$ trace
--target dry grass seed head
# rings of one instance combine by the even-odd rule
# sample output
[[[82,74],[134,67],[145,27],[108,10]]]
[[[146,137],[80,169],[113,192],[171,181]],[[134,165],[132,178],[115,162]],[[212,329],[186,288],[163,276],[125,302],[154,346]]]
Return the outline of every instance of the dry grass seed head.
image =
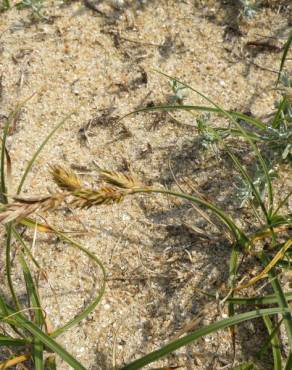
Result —
[[[51,166],[51,171],[50,171],[53,177],[54,182],[57,184],[60,189],[69,191],[71,192],[79,189],[83,186],[79,178],[74,172],[59,165],[54,165],[56,166]]]
[[[122,173],[118,172],[110,171],[103,169],[99,168],[99,175],[100,179],[111,185],[116,186],[120,188],[127,189],[132,189],[144,187],[140,182],[131,175],[126,175]]]
[[[120,190],[110,187],[104,187],[97,190],[80,189],[71,194],[75,197],[71,202],[71,204],[77,207],[84,208],[88,208],[99,205],[104,204],[108,204],[117,203],[121,201],[129,192]]]
[[[15,202],[10,203],[3,207],[0,213],[0,222],[4,224],[12,221],[21,219],[28,216],[33,213],[39,210],[44,211],[57,208],[63,201],[66,195],[67,194],[61,193],[57,193],[52,195],[47,196],[31,197],[27,197],[23,198],[18,196],[13,198]]]

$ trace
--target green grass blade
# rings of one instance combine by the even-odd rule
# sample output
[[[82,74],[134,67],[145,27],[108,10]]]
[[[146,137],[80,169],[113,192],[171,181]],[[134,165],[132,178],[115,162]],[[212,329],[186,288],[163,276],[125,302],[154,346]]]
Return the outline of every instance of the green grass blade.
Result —
[[[289,199],[292,194],[292,189],[280,202],[275,211],[274,211],[272,216],[274,216],[272,217],[276,216],[279,211],[286,203]]]
[[[89,251],[79,243],[65,235],[65,234],[58,231],[55,231],[58,236],[80,250],[84,253],[93,261],[94,261],[101,270],[102,274],[102,284],[97,297],[79,314],[74,318],[61,327],[53,331],[50,335],[53,339],[59,335],[70,328],[76,325],[80,322],[92,312],[96,307],[102,298],[104,294],[106,285],[106,272],[104,267],[102,263],[94,254]]]
[[[203,327],[199,329],[194,332],[183,337],[164,346],[158,350],[154,351],[147,355],[135,361],[130,364],[125,366],[122,370],[135,370],[140,369],[144,366],[149,364],[157,360],[190,343],[195,341],[204,336],[222,329],[239,324],[243,322],[267,315],[274,315],[280,313],[289,313],[292,309],[284,308],[269,308],[267,309],[260,309],[236,315],[226,319],[221,320],[209,325]]]
[[[2,140],[1,157],[0,162],[1,168],[1,172],[0,177],[1,175],[0,189],[0,193],[1,191],[0,197],[1,203],[6,204],[7,202],[7,191],[5,177],[5,168],[6,148],[6,141],[10,124],[10,120],[8,118],[7,120],[4,128]]]
[[[246,298],[236,297],[228,298],[227,301],[231,301],[235,304],[244,305],[265,305],[277,303],[278,299],[274,294],[271,295],[254,297]],[[284,293],[284,294],[287,301],[291,301],[292,299],[292,292]],[[215,294],[213,298],[216,298]]]
[[[37,338],[34,339],[33,348],[33,355],[34,365],[35,370],[43,370],[44,368],[44,360],[43,356],[44,350],[44,346],[42,342]]]
[[[277,83],[278,84],[280,80],[282,71],[284,67],[285,62],[292,42],[292,32],[291,32],[288,38],[288,39],[285,44],[283,54],[281,60],[278,76]]]
[[[64,117],[59,124],[57,124],[54,128],[41,144],[28,163],[23,175],[21,179],[17,190],[17,195],[21,192],[23,185],[27,177],[27,176],[33,165],[38,156],[48,142],[55,133],[75,112],[75,110]]]
[[[35,317],[35,323],[41,328],[44,322],[44,318],[40,302],[38,293],[29,268],[25,260],[24,256],[20,251],[19,257],[20,263],[22,267],[24,277],[26,285],[27,294],[29,299],[29,303],[32,307],[37,308],[34,313]]]
[[[21,306],[14,289],[11,273],[11,245],[12,227],[11,223],[6,226],[6,234],[7,232],[6,239],[6,276],[8,284],[9,289],[15,306],[18,311],[19,311],[21,310]]]
[[[17,104],[15,110],[10,113],[5,125],[3,133],[2,142],[1,154],[0,163],[1,168],[0,179],[1,177],[0,186],[0,199],[2,203],[7,203],[7,191],[5,177],[5,156],[7,157],[7,161],[8,163],[9,159],[8,153],[6,147],[6,141],[9,130],[11,124],[15,119],[19,113],[21,109],[35,94],[36,93],[34,93],[23,101]]]
[[[269,270],[268,275],[271,280],[271,284],[277,298],[279,307],[285,309],[289,307],[284,293],[283,292],[280,284],[276,274],[273,268]],[[283,315],[284,322],[288,338],[289,348],[290,346],[290,352],[289,356],[292,356],[292,319],[291,312],[284,312]],[[270,261],[263,251],[260,256],[261,260],[266,267],[268,265]]]
[[[29,248],[26,244],[23,239],[15,228],[15,227],[12,226],[12,233],[17,240],[21,243],[25,251],[34,264],[38,269],[41,269],[41,267],[37,261],[32,254]]]
[[[242,305],[256,305],[254,306],[263,305],[267,305],[277,303],[278,299],[275,294],[271,294],[271,295],[262,296],[246,297],[237,297],[239,296],[228,297],[225,302],[231,302],[235,304]],[[216,294],[207,292],[200,290],[196,290],[196,292],[198,292],[210,298],[218,299],[218,297]],[[282,294],[284,294],[287,301],[291,301],[292,299],[292,292],[286,292]],[[220,301],[224,299],[224,297],[219,297]]]
[[[280,126],[281,122],[281,116],[286,104],[287,100],[286,96],[285,98],[284,96],[279,106],[272,122],[272,126],[275,130],[276,129]]]
[[[258,368],[252,363],[244,363],[246,364],[242,364],[238,366],[234,367],[231,369],[229,370],[257,370]]]
[[[232,233],[239,245],[244,249],[249,246],[249,240],[247,237],[235,224],[223,211],[214,205],[200,198],[196,197],[183,193],[181,193],[165,189],[142,188],[140,189],[135,189],[135,193],[156,193],[172,195],[192,202],[202,206],[212,211],[228,228]]]
[[[242,176],[251,188],[254,195],[261,208],[263,213],[265,216],[266,220],[270,221],[269,220],[269,216],[263,201],[261,198],[261,196],[255,186],[252,180],[247,172],[241,164],[237,157],[233,154],[231,150],[226,146],[226,149],[228,154],[234,163],[236,167]]]
[[[238,246],[236,245],[235,244],[232,248],[229,264],[229,275],[228,284],[230,289],[234,289],[236,282],[237,271],[238,265],[238,257],[239,253]],[[228,313],[229,317],[231,317],[235,315],[235,309],[233,301],[229,301],[228,304]],[[234,357],[235,355],[235,344],[236,346],[235,337],[235,329],[234,327],[230,327],[232,340],[233,351]],[[231,299],[233,295],[233,291],[230,296],[231,296]]]
[[[207,106],[189,105],[157,105],[159,106],[147,107],[138,109],[127,114],[120,118],[120,121],[127,117],[137,113],[147,112],[154,111],[174,111],[178,110],[187,111],[198,111],[214,113],[225,116],[224,115],[221,110],[217,108]],[[248,123],[261,130],[266,130],[267,126],[259,120],[255,118],[236,111],[223,110],[229,114],[235,119],[239,119],[247,122]]]
[[[269,334],[269,336],[267,340],[259,351],[258,356],[261,358],[271,345],[273,354],[274,366],[274,370],[281,370],[282,366],[281,351],[280,352],[281,344],[278,336],[278,332],[282,323],[283,319],[279,321],[279,322],[274,328],[271,320],[269,316],[263,316],[263,320],[265,324]]]
[[[26,285],[27,294],[29,298],[29,305],[37,309],[34,310],[34,317],[35,317],[34,321],[37,326],[41,329],[44,322],[44,318],[36,286],[35,285],[29,268],[22,253],[20,253],[19,257],[22,268],[25,281]],[[33,345],[33,356],[35,368],[37,370],[43,370],[44,368],[43,355],[44,347],[41,341],[35,337]]]
[[[29,340],[21,339],[17,339],[10,337],[2,335],[0,335],[0,347],[7,346],[17,347],[18,346],[24,346],[30,343],[30,341]]]
[[[9,314],[9,306],[7,306],[2,296],[0,294],[0,316],[5,317],[7,317]],[[16,334],[21,337],[25,339],[27,339],[27,336],[26,336],[17,329],[15,325],[12,324],[11,327]],[[0,321],[1,323],[1,319],[0,317]]]
[[[2,296],[0,294],[0,315],[7,316],[9,315],[7,307],[5,302]]]
[[[284,370],[291,370],[292,368],[292,358],[291,354],[288,358],[288,359],[285,366]]]
[[[2,320],[9,323],[14,322],[20,327],[27,330],[33,337],[38,339],[47,347],[57,354],[68,364],[74,369],[79,370],[86,370],[86,368],[81,364],[50,336],[46,334],[39,328],[35,324],[28,320],[18,312],[7,306],[9,315],[12,316],[7,318],[2,318]],[[13,320],[11,318],[13,316]]]

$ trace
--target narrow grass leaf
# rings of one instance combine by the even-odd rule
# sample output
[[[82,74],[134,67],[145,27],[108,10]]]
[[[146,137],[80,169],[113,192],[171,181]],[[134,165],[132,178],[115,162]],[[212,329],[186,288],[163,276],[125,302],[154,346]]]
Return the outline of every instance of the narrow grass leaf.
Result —
[[[12,225],[8,224],[6,227],[6,276],[8,284],[9,289],[15,306],[18,311],[22,310],[21,309],[21,306],[16,294],[13,283],[11,272],[11,245],[12,229]]]
[[[8,133],[10,122],[9,118],[7,120],[4,128],[2,140],[1,157],[0,162],[1,168],[1,172],[0,176],[1,176],[0,188],[1,194],[0,193],[1,199],[1,203],[5,204],[8,202],[7,197],[7,192],[5,176],[5,159],[7,158],[6,153],[7,152],[6,145],[6,141]]]
[[[35,285],[29,268],[22,253],[19,254],[20,263],[22,267],[24,277],[26,285],[27,294],[29,298],[29,304],[35,308],[40,308],[34,310],[34,317],[35,317],[34,321],[37,326],[41,329],[44,322],[43,311],[42,311],[38,293]],[[34,338],[33,349],[33,355],[35,370],[44,370],[43,361],[43,355],[44,347],[42,342],[38,338]]]
[[[292,42],[292,32],[291,32],[288,38],[288,39],[285,44],[283,54],[281,60],[278,76],[277,84],[279,83],[281,76],[282,71],[284,67],[285,62]]]
[[[28,163],[22,176],[17,190],[17,195],[21,192],[23,185],[26,179],[28,174],[37,158],[40,153],[51,138],[59,128],[64,125],[64,124],[75,112],[75,110],[64,117],[59,124],[57,124],[47,137],[44,140],[41,144]]]
[[[142,188],[134,190],[137,193],[158,193],[172,195],[192,202],[200,205],[208,209],[214,213],[228,228],[232,233],[235,239],[242,248],[244,249],[248,248],[250,242],[246,235],[241,231],[229,217],[227,214],[213,204],[208,202],[203,199],[186,194],[164,189]]]
[[[70,320],[63,326],[58,328],[49,335],[54,338],[70,328],[76,325],[89,315],[96,307],[104,295],[106,283],[106,272],[104,267],[102,263],[94,254],[89,251],[78,242],[70,238],[61,232],[55,231],[58,236],[73,246],[80,250],[88,256],[100,269],[102,273],[102,281],[98,296],[79,314],[77,316]]]
[[[131,112],[121,117],[119,121],[124,119],[134,114],[153,111],[174,111],[178,110],[187,111],[200,111],[214,113],[225,116],[224,115],[221,110],[217,108],[207,106],[189,105],[157,105],[157,106],[141,108]],[[227,110],[223,109],[236,119],[239,119],[247,122],[257,128],[265,131],[267,127],[264,123],[257,119],[239,112]]]
[[[7,346],[17,347],[20,346],[24,346],[30,343],[30,341],[28,340],[16,338],[17,339],[8,336],[0,335],[0,347]]]
[[[292,309],[286,308],[269,308],[267,309],[260,309],[236,315],[232,317],[225,319],[219,321],[201,328],[192,333],[185,336],[179,339],[164,346],[158,350],[154,351],[124,367],[122,370],[135,370],[140,369],[144,366],[149,364],[161,358],[186,345],[197,340],[202,337],[222,329],[250,320],[267,315],[273,315],[281,313],[290,313]]]
[[[273,356],[274,364],[274,370],[281,370],[282,368],[281,349],[280,351],[281,345],[278,335],[279,330],[281,325],[283,321],[283,319],[282,318],[274,328],[273,324],[269,316],[263,316],[263,320],[265,324],[269,334],[269,336],[262,347],[258,353],[258,356],[261,358],[267,351],[270,346],[272,347]]]
[[[38,338],[42,343],[53,351],[57,354],[75,370],[86,370],[86,368],[81,364],[71,355],[59,344],[52,338],[46,334],[40,329],[32,322],[28,320],[24,317],[18,312],[14,310],[9,307],[8,312],[11,318],[12,316],[14,321],[15,321],[17,325],[21,327],[31,333],[34,338]],[[7,318],[6,322],[11,322],[11,319]]]
[[[272,127],[275,129],[277,129],[281,123],[281,116],[285,107],[287,100],[286,96],[285,98],[284,96],[281,102],[273,119],[272,123]]]
[[[283,309],[287,309],[289,306],[286,299],[285,295],[282,289],[276,274],[273,268],[268,271],[269,278],[271,279],[271,284],[274,291],[278,299],[278,303],[279,307]],[[290,348],[289,356],[290,358],[292,355],[292,319],[291,312],[284,312],[283,315],[284,322],[287,334],[289,346]],[[269,266],[270,261],[264,252],[262,252],[260,256],[260,258],[262,262],[265,266]],[[288,361],[290,361],[289,357]]]

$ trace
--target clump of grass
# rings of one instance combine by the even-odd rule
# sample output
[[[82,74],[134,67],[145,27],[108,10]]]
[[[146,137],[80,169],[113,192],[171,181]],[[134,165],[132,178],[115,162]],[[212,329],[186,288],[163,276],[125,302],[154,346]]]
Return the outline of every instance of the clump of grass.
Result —
[[[64,120],[51,132],[27,165],[18,187],[18,193],[10,204],[8,183],[6,178],[11,164],[6,147],[6,139],[10,122],[6,124],[2,140],[0,183],[2,207],[0,211],[0,220],[5,224],[6,234],[6,270],[7,284],[11,295],[12,305],[8,304],[3,294],[0,294],[0,322],[6,325],[10,330],[0,335],[0,345],[18,348],[20,353],[0,364],[0,368],[6,368],[30,359],[35,369],[40,370],[45,367],[44,354],[48,349],[58,355],[74,369],[86,368],[57,343],[56,337],[78,323],[96,307],[102,296],[105,288],[105,271],[103,265],[94,255],[81,245],[53,227],[44,224],[40,225],[30,218],[36,213],[55,209],[65,200],[75,207],[86,208],[121,202],[124,198],[138,194],[152,196],[159,194],[177,197],[207,209],[220,220],[231,236],[228,287],[216,292],[206,293],[210,298],[219,299],[222,306],[227,303],[229,317],[203,327],[172,342],[155,351],[144,356],[125,366],[123,370],[134,370],[139,369],[209,334],[225,328],[230,328],[234,349],[236,332],[233,327],[245,321],[262,318],[267,330],[267,338],[263,347],[259,349],[259,358],[270,347],[272,351],[275,370],[283,369],[288,370],[292,368],[292,322],[291,309],[288,302],[292,300],[292,292],[284,292],[277,273],[290,265],[292,239],[286,233],[292,225],[292,216],[281,211],[292,193],[288,191],[279,203],[275,203],[273,179],[263,151],[258,144],[262,142],[270,142],[269,130],[287,129],[289,139],[291,131],[291,118],[289,97],[284,96],[268,125],[260,120],[237,112],[227,110],[219,106],[207,97],[183,82],[164,74],[174,85],[191,89],[211,104],[211,107],[199,106],[185,106],[182,101],[175,105],[149,107],[138,111],[182,109],[188,111],[196,110],[219,114],[230,121],[230,128],[207,128],[205,122],[201,122],[201,132],[213,142],[219,143],[230,158],[242,179],[247,185],[251,195],[256,202],[253,209],[259,222],[254,225],[256,231],[249,234],[238,226],[236,220],[216,205],[199,196],[164,188],[145,185],[134,176],[99,168],[100,182],[96,188],[86,188],[75,173],[59,165],[51,167],[51,174],[60,191],[46,196],[24,198],[20,195],[23,184],[37,157],[47,142],[62,124]],[[98,295],[87,308],[59,328],[49,332],[46,322],[45,310],[41,304],[39,294],[28,262],[38,265],[31,254],[18,230],[18,224],[34,227],[39,227],[41,231],[52,232],[83,252],[101,269],[104,279]],[[266,191],[261,191],[250,174],[233,151],[229,138],[234,136],[246,141],[255,157],[263,178]],[[22,247],[18,253],[19,262],[23,272],[29,305],[25,306],[21,303],[15,291],[11,271],[11,251],[13,238],[19,242]],[[242,281],[238,272],[240,255],[246,256],[251,255],[256,257],[261,271],[251,278],[247,272]],[[268,296],[243,297],[235,295],[268,277],[264,284],[269,284],[275,293]],[[281,352],[281,339],[279,333],[282,326],[286,329],[289,352],[286,358]],[[242,313],[237,312],[237,305],[246,306],[254,305],[254,310]],[[257,368],[253,362],[240,364],[242,369]],[[280,314],[281,318],[275,325],[270,317]],[[54,366],[54,357],[50,356],[47,365]],[[284,57],[288,52],[291,41],[285,46]],[[247,129],[242,124],[242,119],[250,125]],[[255,248],[255,243],[262,241],[261,247]],[[285,64],[281,61],[281,71]],[[279,140],[284,138],[279,133]]]
[[[66,121],[73,114],[71,113],[58,124],[47,137],[28,163],[18,186],[18,194],[12,198],[13,201],[9,202],[9,183],[11,183],[11,162],[6,145],[6,140],[13,114],[7,119],[2,140],[0,178],[1,210],[1,221],[5,228],[6,234],[6,245],[5,260],[7,284],[10,295],[8,299],[1,290],[0,295],[0,321],[1,325],[0,342],[0,347],[12,349],[12,356],[0,364],[0,369],[5,369],[29,361],[34,369],[39,370],[56,368],[56,355],[60,356],[72,369],[85,370],[84,366],[68,352],[55,340],[58,336],[79,323],[91,312],[95,309],[104,294],[105,286],[105,269],[97,257],[80,244],[52,226],[41,224],[27,217],[36,213],[55,209],[65,200],[69,193],[80,186],[76,177],[69,173],[55,171],[56,176],[59,186],[66,184],[67,188],[61,192],[44,196],[30,197],[23,197],[19,195],[26,178],[38,156],[48,141],[53,135]],[[60,238],[86,255],[89,259],[102,273],[102,280],[98,294],[87,307],[59,327],[54,329],[48,323],[46,311],[41,303],[37,286],[30,264],[39,270],[41,267],[32,255],[30,250],[19,231],[19,224],[29,227],[36,228],[41,232],[55,233]],[[14,240],[18,247],[13,252],[17,257],[23,273],[28,304],[26,305],[19,298],[15,290],[12,275],[11,252],[15,247]],[[51,352],[49,357],[45,360],[45,354]],[[24,103],[18,105],[17,109],[21,109]]]
[[[287,188],[287,193],[277,205],[274,199],[273,177],[275,161],[288,159],[287,148],[290,144],[292,115],[291,114],[290,85],[282,72],[284,64],[292,38],[291,34],[284,49],[284,53],[280,68],[279,79],[284,85],[284,94],[275,113],[267,124],[258,119],[237,112],[225,110],[189,85],[162,73],[178,85],[192,90],[209,102],[212,106],[186,106],[182,104],[148,107],[138,112],[155,110],[168,111],[180,110],[191,111],[195,110],[218,114],[230,120],[230,127],[226,128],[208,127],[206,119],[197,120],[199,132],[207,144],[217,148],[219,143],[230,157],[248,190],[248,196],[256,201],[253,208],[257,218],[260,222],[257,227],[257,231],[249,235],[236,227],[236,221],[213,204],[207,204],[198,199],[166,189],[148,189],[142,192],[167,194],[180,197],[204,206],[217,215],[234,236],[234,242],[231,248],[229,275],[229,292],[220,292],[214,293],[213,297],[224,295],[221,299],[228,304],[229,318],[201,328],[192,333],[172,342],[124,367],[124,370],[136,370],[208,334],[225,327],[231,328],[245,317],[249,320],[261,311],[255,305],[256,311],[243,314],[236,313],[236,304],[248,305],[250,301],[254,303],[258,300],[267,302],[263,296],[246,298],[235,297],[234,294],[250,287],[263,279],[269,278],[268,282],[274,291],[274,302],[282,312],[282,319],[275,325],[270,318],[273,309],[267,308],[267,315],[263,314],[263,320],[267,330],[268,337],[264,345],[259,351],[259,359],[271,346],[275,370],[283,369],[287,370],[292,367],[292,322],[291,309],[288,304],[291,292],[283,292],[278,276],[278,271],[290,267],[290,263],[292,239],[284,233],[292,227],[291,215],[281,213],[282,209],[292,194]],[[255,179],[250,175],[232,150],[232,143],[227,140],[235,136],[239,137],[249,144],[256,159],[260,175]],[[237,273],[240,253],[256,255],[262,267],[262,271],[249,280],[245,276],[245,283],[239,283]],[[280,328],[283,324],[287,332],[289,352],[287,357],[283,358],[281,351]],[[271,169],[266,161],[265,152],[267,144],[274,148],[281,148],[281,155],[273,158]],[[268,252],[263,242],[261,250],[255,248],[255,241],[269,241]],[[257,369],[254,363],[244,363],[237,369]],[[233,344],[236,332],[232,330]],[[248,128],[241,124],[247,124]]]

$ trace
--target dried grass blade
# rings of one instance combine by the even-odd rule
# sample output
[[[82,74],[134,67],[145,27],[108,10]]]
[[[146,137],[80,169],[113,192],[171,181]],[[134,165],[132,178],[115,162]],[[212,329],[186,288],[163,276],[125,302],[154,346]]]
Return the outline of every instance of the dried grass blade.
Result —
[[[262,271],[248,282],[248,283],[235,288],[234,287],[234,291],[238,291],[244,289],[245,289],[253,285],[261,279],[265,277],[265,276],[284,256],[287,250],[291,247],[292,243],[292,239],[289,239],[268,264]]]

